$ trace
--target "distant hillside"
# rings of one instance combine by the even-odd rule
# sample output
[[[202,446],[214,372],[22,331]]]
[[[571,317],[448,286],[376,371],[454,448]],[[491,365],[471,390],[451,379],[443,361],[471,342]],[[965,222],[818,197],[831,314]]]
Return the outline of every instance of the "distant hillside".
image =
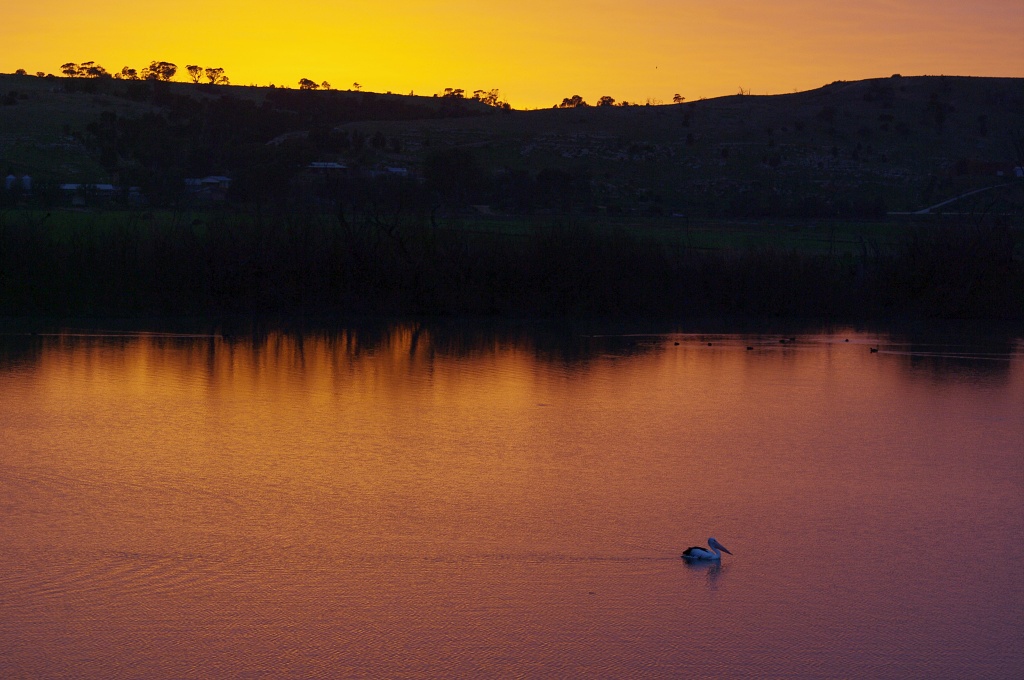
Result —
[[[139,185],[153,204],[182,201],[182,178],[221,175],[235,179],[228,201],[303,200],[302,177],[311,162],[334,163],[366,176],[391,167],[423,179],[446,210],[476,209],[496,214],[524,214],[571,210],[608,214],[749,218],[877,218],[891,211],[917,211],[978,189],[992,188],[953,207],[1021,214],[1024,204],[1014,169],[1024,165],[1024,79],[945,77],[900,77],[836,83],[812,91],[776,96],[740,95],[665,106],[585,107],[531,111],[501,111],[472,100],[382,94],[0,75],[0,173],[32,176],[40,194],[63,182]],[[321,206],[328,190],[315,192]]]
[[[747,217],[770,216],[779,212],[789,216],[821,217],[838,208],[841,213],[869,216],[891,211],[917,210],[973,189],[1003,184],[1024,161],[1024,79],[906,77],[833,84],[810,92],[771,96],[740,95],[667,106],[597,107],[536,111],[468,120],[349,125],[368,134],[377,131],[402,139],[404,147],[422,154],[424,147],[467,149],[485,168],[531,171],[547,168],[588,175],[593,181],[598,203],[613,209]],[[414,155],[391,157],[387,162],[415,162]]]

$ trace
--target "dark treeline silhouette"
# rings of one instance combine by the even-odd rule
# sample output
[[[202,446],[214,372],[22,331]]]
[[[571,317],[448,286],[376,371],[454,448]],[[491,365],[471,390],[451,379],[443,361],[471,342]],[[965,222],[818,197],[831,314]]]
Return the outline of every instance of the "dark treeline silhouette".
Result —
[[[511,106],[508,102],[503,100],[499,89],[495,89],[485,90],[479,89],[473,91],[468,98],[502,110],[511,110]],[[461,88],[455,88],[447,87],[438,95],[442,98],[461,99],[467,98],[466,91]]]
[[[66,77],[85,79],[96,79],[153,80],[166,82],[172,80],[177,72],[177,64],[165,61],[151,61],[150,65],[140,71],[128,66],[123,67],[119,72],[110,73],[101,65],[93,61],[88,61],[80,63],[70,62],[62,64],[61,71]],[[199,81],[192,70],[196,66],[189,66],[188,69],[194,83]],[[222,75],[224,69],[217,69]]]
[[[230,85],[230,79],[225,73],[225,69],[220,67],[208,67],[204,68],[199,65],[187,65],[186,70],[192,82],[198,84],[204,76],[211,85]]]
[[[423,186],[401,178],[384,178],[366,185],[331,219],[296,212],[264,210],[251,214],[213,214],[204,222],[183,218],[160,224],[136,212],[102,216],[103,223],[51,229],[46,218],[0,216],[0,315],[180,316],[241,314],[327,316],[352,313],[537,317],[646,317],[679,318],[725,314],[770,317],[890,318],[895,317],[1024,319],[1024,266],[1013,258],[1015,233],[1007,226],[930,225],[913,230],[900,247],[887,251],[865,249],[862,255],[831,255],[772,249],[740,251],[702,251],[640,238],[623,230],[601,230],[578,221],[536,222],[529,233],[514,235],[440,226],[434,222]],[[394,202],[395,184],[403,186],[404,202]]]

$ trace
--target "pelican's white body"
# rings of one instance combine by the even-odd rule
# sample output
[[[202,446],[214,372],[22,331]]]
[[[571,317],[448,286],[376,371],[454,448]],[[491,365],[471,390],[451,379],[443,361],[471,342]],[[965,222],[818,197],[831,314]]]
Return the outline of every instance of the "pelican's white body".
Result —
[[[733,554],[722,545],[713,537],[708,539],[709,548],[699,547],[691,547],[683,552],[682,557],[688,560],[721,560],[721,552]]]

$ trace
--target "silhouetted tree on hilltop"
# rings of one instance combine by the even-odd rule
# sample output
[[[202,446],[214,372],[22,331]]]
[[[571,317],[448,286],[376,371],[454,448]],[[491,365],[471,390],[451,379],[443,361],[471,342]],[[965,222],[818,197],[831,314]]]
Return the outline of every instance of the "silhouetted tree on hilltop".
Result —
[[[597,106],[613,106],[616,100],[612,96],[601,96],[597,103]]]
[[[495,88],[488,91],[482,90],[474,90],[472,99],[492,107],[510,111],[511,107],[508,102],[501,99],[501,94],[499,89]]]
[[[568,108],[587,107],[588,105],[586,101],[579,95],[573,95],[572,97],[564,98],[557,108]]]
[[[177,67],[174,63],[163,61],[152,61],[149,66],[143,69],[140,77],[145,80],[169,81],[173,78],[177,71]]]
[[[199,83],[203,73],[203,68],[198,65],[187,65],[186,69],[193,83]]]
[[[88,61],[80,64],[72,62],[65,63],[61,67],[62,73],[70,77],[92,78],[111,77],[104,67],[92,61]]]
[[[85,73],[86,77],[91,77],[95,78],[104,77],[110,77],[105,68],[100,65],[90,61],[82,64],[82,67]]]
[[[205,68],[205,76],[211,85],[230,85],[230,80],[225,74],[223,68],[218,67],[214,68]]]
[[[298,81],[300,91],[301,90],[315,90],[319,88],[319,84],[312,80],[308,78],[303,78]]]

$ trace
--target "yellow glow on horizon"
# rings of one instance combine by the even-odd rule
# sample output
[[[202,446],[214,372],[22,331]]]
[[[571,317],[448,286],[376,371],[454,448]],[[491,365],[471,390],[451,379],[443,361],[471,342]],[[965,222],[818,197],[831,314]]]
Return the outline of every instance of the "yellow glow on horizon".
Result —
[[[887,76],[893,73],[1024,77],[1024,9],[1018,0],[983,0],[968,7],[952,0],[867,1],[841,8],[811,0],[783,0],[770,4],[741,0],[701,3],[691,0],[641,0],[628,4],[603,0],[562,2],[445,0],[429,3],[394,0],[388,4],[333,0],[299,0],[289,3],[184,0],[171,6],[145,6],[119,1],[84,8],[67,0],[40,0],[6,8],[0,31],[0,73],[22,68],[58,74],[62,62],[94,60],[113,72],[125,65],[140,69],[154,59],[177,63],[182,81],[186,64],[223,67],[235,85],[294,85],[305,76],[345,90],[358,81],[368,90],[430,95],[451,86],[471,90],[497,88],[517,108],[548,107],[575,93],[592,102],[606,93],[621,101],[668,100],[678,91],[689,99],[735,93],[740,86],[758,95],[813,88],[834,80]]]

